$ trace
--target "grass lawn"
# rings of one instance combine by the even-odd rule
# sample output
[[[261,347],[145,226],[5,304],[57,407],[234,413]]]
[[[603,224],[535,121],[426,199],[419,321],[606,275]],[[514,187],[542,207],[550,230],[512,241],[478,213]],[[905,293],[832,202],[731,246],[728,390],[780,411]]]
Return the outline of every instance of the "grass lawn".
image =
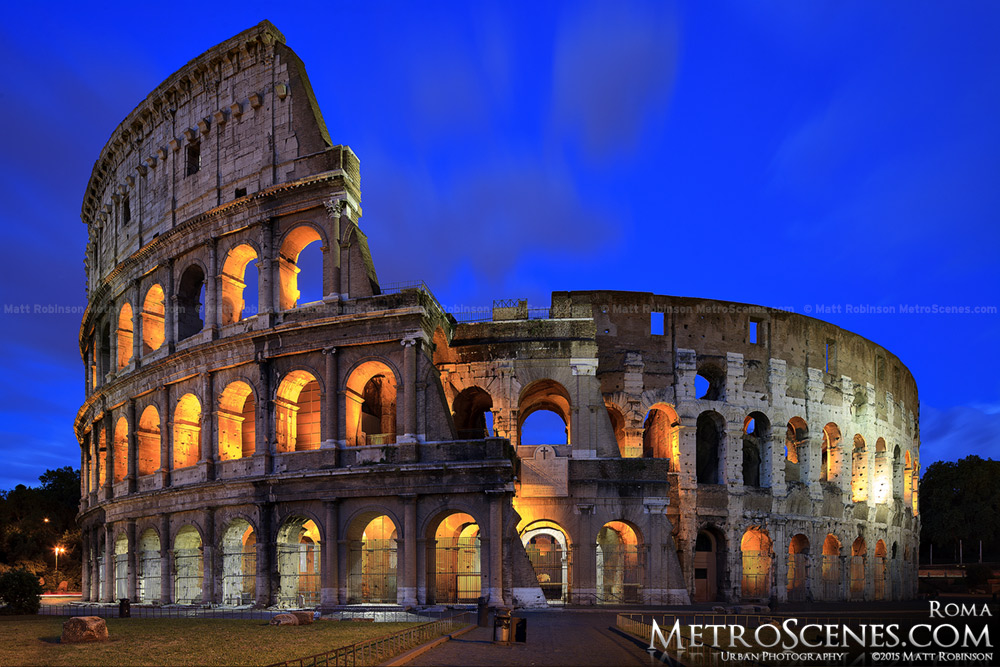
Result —
[[[304,657],[374,637],[386,635],[416,624],[412,623],[364,623],[319,621],[307,626],[271,627],[263,620],[239,620],[184,618],[152,619],[107,619],[109,642],[64,645],[59,643],[63,623],[69,617],[33,616],[0,616],[0,665],[67,665],[149,666],[222,665],[266,665],[285,660]]]

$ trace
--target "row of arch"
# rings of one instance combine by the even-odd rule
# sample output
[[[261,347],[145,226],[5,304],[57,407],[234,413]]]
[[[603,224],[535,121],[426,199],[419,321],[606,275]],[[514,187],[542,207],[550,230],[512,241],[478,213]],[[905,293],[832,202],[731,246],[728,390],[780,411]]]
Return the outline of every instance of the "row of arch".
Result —
[[[258,315],[258,303],[268,303],[271,297],[264,293],[271,281],[260,280],[260,254],[254,242],[244,241],[227,251],[216,277],[198,260],[193,260],[180,271],[172,296],[173,310],[176,315],[176,342],[182,341],[200,332],[210,323],[225,326]],[[135,304],[127,302],[120,306],[111,321],[105,323],[91,349],[91,387],[96,388],[106,373],[124,369],[138,356],[145,356],[161,348],[168,339],[174,340],[174,332],[168,332],[167,295],[161,283],[153,283]],[[324,231],[310,223],[302,223],[292,228],[282,239],[277,256],[277,309],[287,310],[299,306],[304,293],[308,301],[319,300],[323,294]],[[206,293],[209,278],[217,280],[218,313],[206,314]]]
[[[833,533],[827,533],[818,554],[814,554],[809,538],[804,533],[796,533],[790,538],[784,554],[785,574],[783,581],[773,581],[777,554],[768,532],[760,527],[751,527],[744,532],[740,541],[740,596],[745,599],[767,599],[776,593],[776,587],[784,587],[784,598],[793,601],[820,600],[887,600],[904,596],[913,574],[916,554],[907,547],[901,554],[895,541],[888,549],[885,540],[877,539],[872,554],[864,537],[859,535],[845,551],[840,539]],[[727,562],[725,538],[723,532],[710,526],[700,530],[696,538],[693,563],[694,575],[694,602],[718,600],[726,581],[725,570]]]
[[[99,424],[95,426],[96,474],[92,476],[89,491],[94,491],[108,482],[107,471],[113,469],[113,482],[125,480],[129,470],[130,443],[135,442],[135,474],[140,477],[150,475],[159,470],[176,470],[194,466],[202,459],[203,439],[214,435],[203,433],[203,404],[196,394],[188,391],[174,402],[170,427],[170,448],[164,447],[163,421],[158,407],[151,401],[138,414],[135,437],[129,439],[129,420],[123,414],[113,424],[113,466],[108,466],[106,432]],[[358,365],[348,376],[345,394],[348,443],[356,445],[393,443],[396,436],[396,375],[390,367],[380,361],[370,360]],[[321,445],[322,389],[316,373],[297,368],[283,375],[273,395],[276,453],[316,451]],[[258,424],[264,416],[257,392],[250,381],[235,380],[226,385],[217,394],[214,405],[217,445],[209,455],[213,460],[228,461],[249,457],[258,452]],[[170,452],[170,461],[163,459],[166,452]]]

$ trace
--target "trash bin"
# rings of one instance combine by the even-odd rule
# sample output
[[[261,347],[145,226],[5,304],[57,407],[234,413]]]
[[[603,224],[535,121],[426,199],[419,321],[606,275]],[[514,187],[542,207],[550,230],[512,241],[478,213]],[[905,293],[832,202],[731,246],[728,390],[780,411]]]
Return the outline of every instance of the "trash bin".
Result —
[[[496,643],[509,643],[511,640],[511,609],[499,607],[495,610],[494,623],[494,632],[493,641]]]
[[[477,605],[477,623],[478,627],[488,627],[488,615],[489,611],[486,597],[479,597]]]
[[[512,617],[511,621],[512,625],[513,642],[526,643],[526,618],[522,617]]]
[[[121,598],[119,601],[119,618],[130,618],[130,599],[126,598]]]

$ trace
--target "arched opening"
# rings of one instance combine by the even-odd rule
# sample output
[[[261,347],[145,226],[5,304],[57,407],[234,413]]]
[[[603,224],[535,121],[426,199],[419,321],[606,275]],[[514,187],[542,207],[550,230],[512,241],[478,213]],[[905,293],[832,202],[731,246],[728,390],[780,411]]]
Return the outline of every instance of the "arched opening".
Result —
[[[902,498],[903,465],[902,460],[902,449],[897,445],[893,451],[892,474],[892,497],[894,502],[899,503]]]
[[[231,521],[223,535],[222,542],[222,603],[229,605],[249,605],[254,604],[256,580],[256,535],[250,523],[246,519],[238,518]]]
[[[199,400],[192,394],[188,393],[183,395],[177,404],[174,413],[173,436],[173,470],[194,466],[198,461],[200,450],[201,424],[201,406]]]
[[[641,537],[632,526],[622,521],[612,521],[605,524],[598,533],[596,546],[597,604],[639,604],[643,602],[644,559],[645,554]]]
[[[642,457],[647,458],[661,458],[670,459],[670,471],[679,471],[679,447],[680,421],[674,409],[669,405],[662,403],[658,403],[651,408],[646,417],[644,424],[642,447]]]
[[[276,393],[275,408],[277,448],[278,453],[316,450],[320,448],[321,401],[319,383],[311,373],[301,370],[295,370],[286,374],[279,385]]]
[[[294,516],[286,520],[278,531],[276,549],[279,580],[277,602],[279,607],[314,607],[320,603],[321,541],[318,526],[312,520],[299,516]]]
[[[148,354],[160,348],[165,340],[165,301],[163,289],[159,284],[155,284],[147,290],[142,309],[142,320],[143,354]]]
[[[106,538],[103,531],[99,531],[99,535],[97,541],[97,557],[98,575],[97,579],[90,582],[93,589],[92,600],[100,600],[104,598],[104,583],[106,580],[106,575],[105,548]]]
[[[772,560],[772,542],[769,536],[765,531],[758,528],[750,528],[744,534],[741,540],[742,568],[742,598],[747,599],[766,599],[770,597],[771,583],[770,579]]]
[[[98,487],[104,487],[107,481],[108,450],[107,445],[107,432],[102,423],[98,423],[97,428],[99,433],[98,440]]]
[[[372,360],[363,363],[353,370],[347,381],[345,407],[347,444],[358,446],[371,445],[383,445],[395,443],[396,437],[396,416],[397,388],[395,375],[389,367],[383,362]]]
[[[879,539],[876,543],[873,562],[873,598],[876,600],[882,600],[887,599],[887,551],[886,546],[883,540]]]
[[[853,443],[852,468],[852,479],[851,484],[853,502],[861,502],[867,500],[868,495],[867,472],[867,457],[866,444],[864,438],[859,434],[855,434]]]
[[[106,376],[112,371],[111,362],[111,328],[110,323],[106,321],[101,329],[100,350],[100,363],[98,371],[98,375],[103,383]]]
[[[133,311],[132,306],[128,303],[124,303],[119,312],[117,331],[117,363],[116,368],[120,370],[126,367],[132,359],[133,351]]]
[[[453,416],[458,439],[478,439],[493,436],[493,415],[492,411],[493,403],[491,396],[480,387],[472,386],[461,391],[456,397],[453,403]]]
[[[914,461],[914,467],[910,479],[911,489],[912,512],[915,517],[919,514],[918,506],[919,480],[919,466],[917,461]]]
[[[787,595],[789,601],[806,601],[809,596],[808,586],[809,578],[809,552],[810,546],[808,538],[802,534],[796,534],[789,542],[787,570]]]
[[[124,480],[128,471],[128,423],[126,417],[120,417],[116,423],[114,434],[114,445],[113,449],[114,467],[114,481],[119,482]]]
[[[905,506],[911,506],[912,477],[913,469],[911,456],[909,451],[905,451],[904,458],[905,463],[904,467],[903,484],[903,501]]]
[[[839,428],[837,424],[831,422],[824,426],[821,454],[820,481],[836,482],[839,474],[839,453],[838,449],[842,436]]]
[[[880,437],[876,440],[875,451],[874,471],[872,483],[872,498],[875,503],[885,503],[890,499],[891,491],[891,467],[884,438]]]
[[[177,295],[177,311],[176,315],[178,338],[179,342],[200,332],[204,328],[205,274],[201,267],[195,263],[185,269],[178,286]]]
[[[722,534],[713,528],[707,528],[699,531],[695,541],[694,562],[694,602],[709,602],[718,600],[719,591],[723,589],[722,582],[722,576],[725,570],[725,557],[724,538]]]
[[[695,380],[695,394],[699,399],[704,400],[721,401],[725,400],[725,384],[726,374],[716,365],[712,363],[703,363],[698,366],[697,373]]]
[[[230,250],[225,259],[220,277],[221,288],[222,320],[223,325],[234,323],[257,314],[257,272],[256,267],[257,253],[249,244],[241,244]]]
[[[518,445],[567,444],[571,443],[570,422],[570,409],[571,401],[568,391],[559,383],[549,378],[533,382],[522,390],[518,404]],[[539,412],[543,413],[527,423],[528,419]]]
[[[301,304],[321,299],[323,294],[322,272],[322,240],[318,230],[308,225],[300,225],[287,234],[282,244],[278,260],[280,292],[279,308],[283,310],[294,308]]]
[[[766,487],[771,486],[770,468],[767,464],[770,459],[769,454],[771,450],[771,428],[769,420],[763,413],[753,412],[747,416],[744,422],[742,444],[743,463],[742,467],[743,485],[751,488]]]
[[[197,529],[187,524],[179,530],[174,540],[174,602],[178,604],[197,604],[201,602],[203,578],[203,547],[201,537]]]
[[[615,404],[606,401],[605,405],[611,424],[614,435],[620,454],[624,458],[636,458],[640,457],[642,453],[639,447],[631,444],[626,436],[625,427],[625,418],[621,411]]]
[[[139,421],[137,432],[137,476],[143,476],[150,475],[160,468],[161,435],[159,414],[155,406],[149,405],[142,412]]]
[[[785,449],[785,482],[803,482],[808,481],[808,457],[807,453],[808,429],[806,422],[801,417],[793,417],[787,424],[786,428]]]
[[[852,543],[851,558],[849,573],[849,598],[852,600],[863,600],[865,592],[865,561],[867,550],[866,541],[860,536]]]
[[[129,575],[128,558],[129,548],[128,539],[125,534],[121,534],[115,541],[114,550],[115,598],[119,600],[128,597],[128,583]]]
[[[137,598],[140,603],[151,603],[159,600],[161,591],[161,569],[160,540],[156,532],[152,528],[144,530],[139,538],[138,549]]]
[[[542,520],[533,522],[521,530],[521,540],[533,568],[536,579],[548,604],[566,603],[570,601],[572,563],[570,542],[563,528],[552,521]]]
[[[841,550],[842,546],[840,541],[834,534],[827,534],[823,544],[821,576],[824,600],[841,600],[841,582],[842,578],[841,567]]]
[[[398,551],[398,531],[390,517],[384,514],[372,517],[369,513],[353,523],[361,528],[361,535],[351,535],[348,569],[348,604],[381,603],[396,604],[398,594]]]
[[[252,389],[246,382],[235,381],[228,384],[220,396],[217,416],[218,426],[219,459],[223,461],[238,459],[254,455],[255,450],[255,401]]]
[[[713,411],[707,411],[700,414],[697,420],[696,431],[696,475],[698,484],[719,484],[724,482],[720,468],[720,461],[725,460],[721,451],[723,442],[725,422],[721,415]]]
[[[434,584],[434,600],[435,604],[466,603],[475,602],[480,595],[482,583],[481,562],[480,528],[473,516],[462,512],[455,512],[445,516],[438,522],[434,532],[433,578]]]

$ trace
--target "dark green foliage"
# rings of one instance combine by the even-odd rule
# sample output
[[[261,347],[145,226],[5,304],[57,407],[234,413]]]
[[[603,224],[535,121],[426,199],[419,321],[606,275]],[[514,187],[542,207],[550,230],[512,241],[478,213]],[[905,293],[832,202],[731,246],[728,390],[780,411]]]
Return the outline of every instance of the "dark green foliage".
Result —
[[[14,614],[37,614],[40,607],[40,599],[42,588],[36,575],[24,569],[13,569],[0,574],[0,600],[6,605],[4,612]]]
[[[929,466],[921,481],[919,489],[919,504],[922,525],[921,534],[922,550],[926,557],[929,543],[934,543],[934,563],[957,560],[959,540],[962,543],[965,562],[978,560],[980,539],[983,546],[983,557],[986,562],[1000,559],[1000,462],[973,456],[969,456],[956,462],[936,462]]]

